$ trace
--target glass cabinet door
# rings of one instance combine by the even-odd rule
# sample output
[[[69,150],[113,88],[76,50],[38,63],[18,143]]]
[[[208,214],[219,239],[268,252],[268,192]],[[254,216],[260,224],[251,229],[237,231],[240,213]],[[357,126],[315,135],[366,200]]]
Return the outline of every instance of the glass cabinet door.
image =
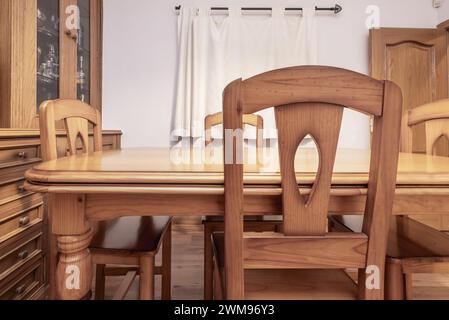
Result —
[[[59,16],[59,0],[37,0],[37,109],[44,100],[51,100],[59,98]]]
[[[90,0],[78,0],[78,4],[80,12],[80,23],[77,40],[77,66],[78,64],[77,73],[77,99],[90,104],[90,48],[90,36],[91,32],[90,27]]]

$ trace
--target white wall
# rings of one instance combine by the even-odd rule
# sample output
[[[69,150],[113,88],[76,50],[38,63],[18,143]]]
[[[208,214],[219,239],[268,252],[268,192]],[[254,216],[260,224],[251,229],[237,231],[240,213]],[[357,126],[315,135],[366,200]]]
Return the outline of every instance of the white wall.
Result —
[[[443,0],[442,6],[439,8],[438,9],[438,22],[440,23],[449,19],[449,1],[447,0]]]
[[[104,127],[124,130],[123,143],[124,147],[147,146],[168,146],[171,128],[175,86],[176,68],[176,16],[172,8],[178,4],[189,6],[228,6],[232,5],[245,6],[298,6],[298,1],[292,0],[247,1],[239,0],[219,0],[215,1],[194,0],[104,0],[104,74],[103,93]],[[431,0],[343,0],[336,1],[317,0],[304,0],[299,2],[303,7],[326,6],[338,2],[343,6],[343,12],[336,16],[325,16],[319,17],[320,64],[338,66],[368,74],[368,31],[365,25],[367,16],[365,12],[368,5],[378,5],[381,11],[381,26],[390,27],[435,27],[442,15],[440,10],[433,9]],[[369,139],[369,127],[367,118],[349,111],[345,116],[342,132],[341,145],[346,147],[367,148]]]

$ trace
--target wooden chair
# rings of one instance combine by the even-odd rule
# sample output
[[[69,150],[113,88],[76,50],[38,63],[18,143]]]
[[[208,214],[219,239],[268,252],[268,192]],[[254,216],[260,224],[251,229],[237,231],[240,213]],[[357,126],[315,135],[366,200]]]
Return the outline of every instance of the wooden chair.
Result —
[[[224,91],[224,130],[242,129],[242,115],[254,113],[275,106],[279,140],[279,150],[282,181],[283,226],[281,232],[261,233],[245,233],[243,227],[244,177],[243,166],[236,160],[237,137],[225,142],[225,159],[235,159],[225,164],[225,232],[213,234],[216,290],[216,297],[231,300],[246,299],[343,299],[347,298],[384,299],[383,280],[388,233],[394,198],[399,148],[402,107],[402,97],[399,87],[388,81],[381,81],[356,73],[338,68],[310,66],[290,68],[272,71],[244,81],[236,79]],[[331,181],[343,111],[346,107],[375,116],[371,164],[364,224],[362,233],[328,232],[328,210],[331,187]],[[320,168],[309,197],[300,193],[295,172],[294,161],[298,146],[309,133],[314,139],[319,149]],[[347,268],[359,269],[359,287],[341,270]],[[378,278],[381,287],[364,286],[369,279],[367,272],[376,271],[373,276]]]
[[[448,235],[405,216],[393,218],[390,234],[386,270],[386,298],[393,300],[413,299],[413,274],[426,273],[449,273],[449,235]],[[426,147],[428,155],[436,155],[436,146],[440,137],[445,136],[449,139],[449,100],[443,100],[427,104],[409,111],[403,118],[402,133],[402,147],[404,152],[412,153],[413,149],[413,139],[412,126],[424,123],[426,128]]]
[[[105,283],[105,276],[125,276],[125,279],[114,296],[114,300],[124,299],[136,276],[140,274],[140,299],[149,300],[154,298],[154,278],[156,274],[162,274],[162,298],[169,300],[171,296],[171,219],[167,217],[128,217],[112,221],[100,222],[94,228],[94,234],[90,249],[92,254],[93,263],[97,265],[95,295],[95,299],[104,299]],[[86,104],[76,100],[55,100],[44,102],[40,107],[40,122],[42,153],[44,161],[55,160],[58,156],[56,141],[55,121],[63,121],[66,129],[69,149],[69,154],[73,155],[81,152],[102,151],[102,139],[101,116],[98,111]],[[50,237],[50,277],[54,277],[57,260],[56,237]],[[155,256],[159,251],[162,244],[162,267],[155,267]],[[93,126],[93,147],[89,148],[89,124]],[[130,268],[106,268],[106,265],[130,266]],[[55,288],[51,288],[50,298],[56,298]],[[53,278],[50,283],[55,283]],[[49,218],[51,224],[51,214]]]
[[[255,127],[257,131],[256,140],[256,145],[257,149],[263,148],[263,134],[261,134],[264,128],[264,123],[263,118],[259,115],[250,114],[248,115],[243,115],[243,125],[249,125]],[[205,143],[206,147],[210,145],[213,141],[211,133],[212,128],[218,125],[223,124],[223,114],[224,113],[220,112],[212,115],[208,115],[205,119]]]
[[[221,217],[207,217],[203,220],[204,230],[204,300],[212,300],[214,295],[213,278],[213,271],[214,267],[213,256],[213,249],[211,239],[212,234],[215,232],[224,232],[224,219]],[[260,232],[267,231],[276,231],[279,226],[279,221],[271,221],[260,219],[260,217],[247,217],[245,220],[245,231],[256,231]],[[257,131],[256,147],[257,159],[259,156],[259,152],[263,147],[263,133],[264,125],[263,118],[258,115],[251,114],[249,115],[243,115],[243,124],[255,127]],[[211,129],[215,126],[223,124],[223,113],[221,112],[207,116],[205,119],[205,142],[207,148],[213,141],[211,134]]]

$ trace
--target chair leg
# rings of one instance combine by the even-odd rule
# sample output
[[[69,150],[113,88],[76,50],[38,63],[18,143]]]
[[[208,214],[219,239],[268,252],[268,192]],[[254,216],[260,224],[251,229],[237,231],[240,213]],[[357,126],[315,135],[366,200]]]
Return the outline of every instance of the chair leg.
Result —
[[[224,295],[222,279],[220,273],[219,268],[214,262],[213,264],[213,281],[212,285],[213,295],[213,300],[220,301],[224,300]]]
[[[102,264],[98,264],[97,266],[96,264],[96,269],[95,290],[95,300],[104,300],[105,298],[105,279],[106,275],[105,274],[105,270],[106,266]]]
[[[162,292],[161,296],[162,300],[171,300],[171,263],[172,255],[171,257],[172,245],[172,224],[171,222],[165,234],[162,246]]]
[[[204,225],[204,300],[213,300],[214,294],[214,286],[213,288],[214,274],[213,250],[211,240],[212,232],[213,232],[210,224],[206,221]]]
[[[404,275],[405,281],[405,292],[406,300],[414,300],[413,287],[413,274],[406,274]]]
[[[401,260],[387,258],[386,264],[385,275],[385,300],[405,300],[406,285],[405,276],[403,273]]]
[[[154,300],[154,275],[155,259],[154,255],[150,255],[146,256],[141,256],[140,259],[139,271],[140,275],[140,300]]]
[[[137,271],[130,271],[125,275],[125,279],[122,282],[119,288],[115,294],[112,300],[116,301],[119,300],[125,300],[128,293],[137,275]]]

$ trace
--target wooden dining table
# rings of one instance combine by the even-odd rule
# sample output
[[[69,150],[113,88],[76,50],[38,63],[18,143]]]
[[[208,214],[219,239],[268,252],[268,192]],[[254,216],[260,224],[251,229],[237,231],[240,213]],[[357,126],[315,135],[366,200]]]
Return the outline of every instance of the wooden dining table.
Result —
[[[57,237],[58,259],[54,284],[60,299],[84,299],[91,291],[93,268],[89,248],[93,233],[92,223],[127,216],[224,216],[224,189],[223,158],[219,151],[197,152],[193,149],[173,148],[135,148],[73,156],[42,163],[26,172],[28,190],[47,194],[52,232]],[[414,154],[400,154],[396,194],[394,202],[394,215],[406,215],[449,214],[449,158]],[[367,190],[370,152],[362,150],[339,149],[335,163],[330,202],[330,212],[335,215],[346,214],[360,215],[364,213]],[[249,215],[282,215],[281,193],[282,194],[277,151],[266,147],[260,159],[251,162],[247,155],[244,180],[244,214]],[[319,162],[318,153],[313,149],[300,149],[296,158],[297,183],[303,195],[308,195],[314,182]]]

